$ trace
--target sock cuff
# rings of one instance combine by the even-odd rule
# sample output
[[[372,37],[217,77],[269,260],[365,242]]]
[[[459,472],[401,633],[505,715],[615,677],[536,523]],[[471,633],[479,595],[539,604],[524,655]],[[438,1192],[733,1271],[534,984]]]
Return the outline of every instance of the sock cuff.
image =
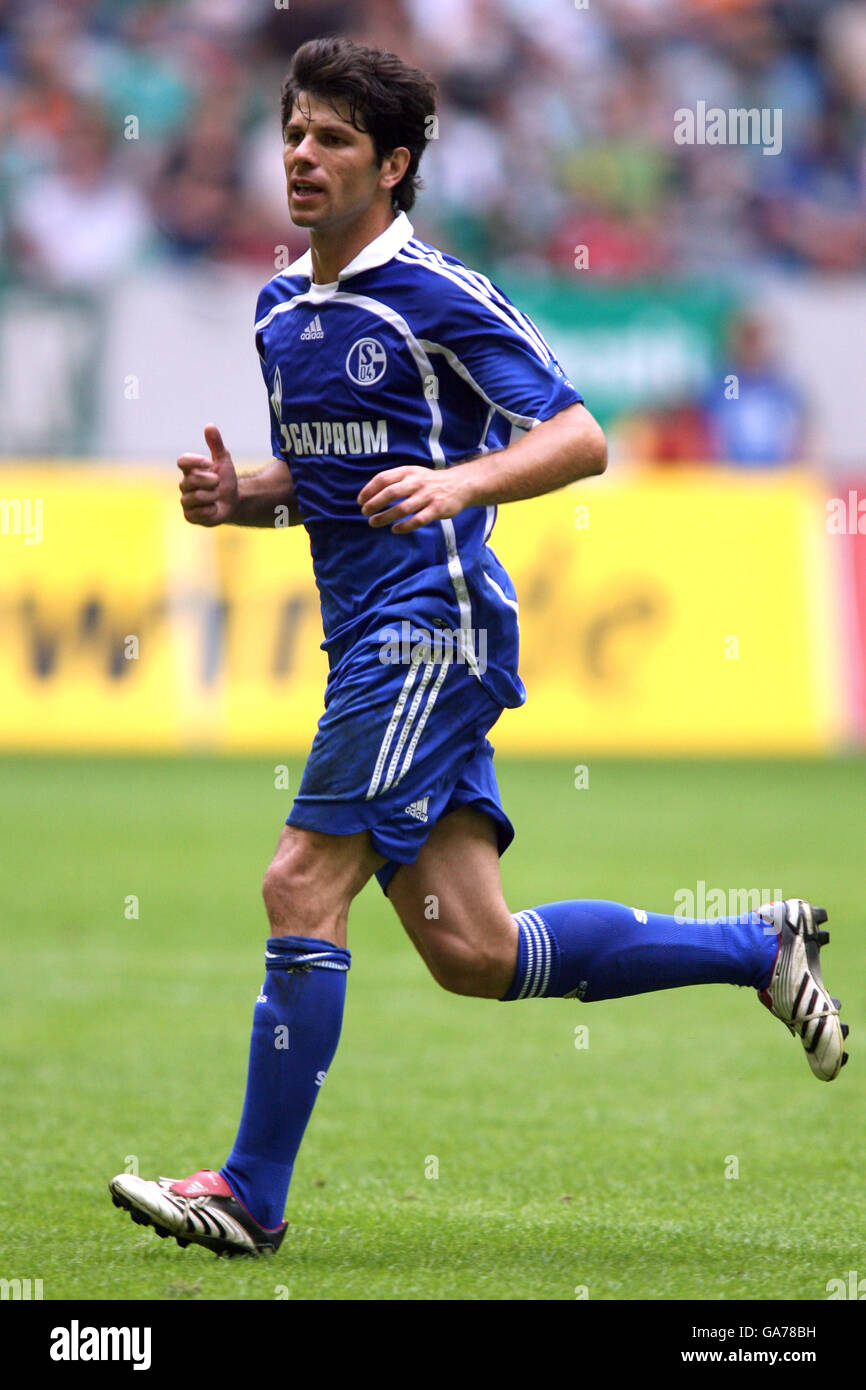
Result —
[[[518,957],[514,978],[508,992],[502,997],[504,1001],[545,996],[553,974],[554,979],[558,976],[559,952],[556,940],[546,923],[536,909],[527,909],[513,915],[519,930]]]
[[[319,968],[348,972],[351,962],[351,952],[321,939],[284,936],[268,939],[265,954],[265,965],[267,970],[287,970]]]

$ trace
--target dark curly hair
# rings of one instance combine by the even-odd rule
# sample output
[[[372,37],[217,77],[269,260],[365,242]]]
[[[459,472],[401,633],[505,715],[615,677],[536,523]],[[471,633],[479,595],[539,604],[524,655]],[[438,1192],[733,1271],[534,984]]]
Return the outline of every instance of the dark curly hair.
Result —
[[[372,138],[378,164],[397,147],[408,148],[411,160],[402,179],[391,192],[395,211],[408,211],[413,207],[420,182],[417,170],[430,133],[430,123],[436,112],[437,86],[429,75],[406,64],[399,56],[361,45],[341,36],[310,40],[296,50],[281,91],[281,123],[284,131],[301,91],[348,111],[349,123]]]

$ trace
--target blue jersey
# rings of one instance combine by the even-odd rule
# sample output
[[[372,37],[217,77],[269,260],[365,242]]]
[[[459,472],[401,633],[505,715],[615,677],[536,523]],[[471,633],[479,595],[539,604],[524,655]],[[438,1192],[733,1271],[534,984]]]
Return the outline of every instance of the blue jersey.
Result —
[[[494,700],[504,707],[520,705],[526,696],[517,672],[518,632],[516,595],[510,578],[488,544],[496,514],[495,507],[473,507],[404,535],[370,525],[357,503],[358,492],[378,472],[403,464],[443,468],[508,445],[513,424],[527,429],[581,400],[538,330],[490,280],[414,237],[410,220],[402,213],[329,284],[314,284],[310,252],[270,280],[259,295],[255,327],[257,348],[271,403],[272,450],[289,464],[310,547],[321,602],[325,649],[333,675],[355,644],[379,633],[454,633],[467,666]]]

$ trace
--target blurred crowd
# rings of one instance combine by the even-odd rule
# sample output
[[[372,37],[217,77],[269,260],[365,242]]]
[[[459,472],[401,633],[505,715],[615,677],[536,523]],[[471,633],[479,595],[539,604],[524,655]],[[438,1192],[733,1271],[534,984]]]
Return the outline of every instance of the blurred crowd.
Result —
[[[206,258],[272,267],[277,245],[299,254],[305,243],[288,220],[282,176],[278,100],[281,78],[298,43],[334,31],[392,50],[434,74],[441,92],[440,127],[421,164],[426,189],[413,216],[417,232],[477,264],[573,271],[576,246],[587,245],[593,274],[623,279],[660,275],[755,274],[786,267],[838,272],[866,267],[866,0],[401,0],[0,0],[0,277],[74,289],[98,289],[144,259],[189,262]],[[782,149],[773,156],[748,146],[677,145],[673,136],[677,108],[710,106],[782,109]]]
[[[779,365],[773,324],[746,310],[732,317],[718,371],[708,389],[620,414],[608,435],[614,455],[636,463],[668,468],[709,460],[747,471],[803,464],[817,448],[805,394],[800,383],[792,379]]]

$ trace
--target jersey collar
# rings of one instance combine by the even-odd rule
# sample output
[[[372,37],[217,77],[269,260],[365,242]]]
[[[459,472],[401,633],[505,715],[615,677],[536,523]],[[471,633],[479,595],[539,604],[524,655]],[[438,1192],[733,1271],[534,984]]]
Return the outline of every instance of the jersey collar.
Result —
[[[414,234],[414,229],[405,212],[401,211],[381,234],[366,245],[352,261],[339,272],[337,283],[360,273],[387,263],[402,249]],[[313,285],[312,278],[313,270],[311,249],[281,272],[286,276],[306,276],[314,289],[328,287]]]

